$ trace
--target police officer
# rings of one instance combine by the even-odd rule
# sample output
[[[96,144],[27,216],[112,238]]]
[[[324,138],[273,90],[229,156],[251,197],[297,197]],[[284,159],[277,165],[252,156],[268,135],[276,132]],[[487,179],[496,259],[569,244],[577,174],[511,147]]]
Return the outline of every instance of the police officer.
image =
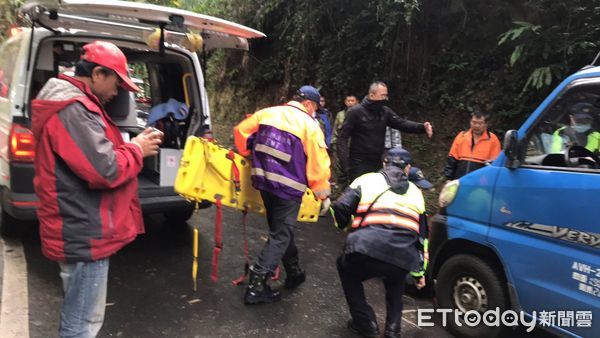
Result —
[[[561,127],[553,133],[551,152],[556,153],[562,152],[567,146],[576,145],[582,146],[592,152],[600,152],[600,133],[594,130],[593,124],[595,115],[599,114],[598,109],[589,103],[581,102],[573,105],[569,110],[570,126]]]
[[[406,275],[410,273],[416,278],[418,289],[425,285],[423,262],[419,251],[427,247],[425,240],[422,246],[420,239],[427,237],[427,223],[424,215],[425,207],[423,196],[419,188],[407,179],[410,170],[411,156],[407,150],[398,147],[390,150],[384,157],[384,168],[378,172],[364,174],[355,180],[332,205],[331,210],[337,227],[343,229],[350,226],[351,231],[346,240],[344,254],[337,259],[337,267],[351,316],[347,326],[350,330],[365,337],[379,337],[379,331],[374,312],[366,300],[362,283],[367,280],[378,277],[383,279],[386,292],[386,312],[385,337],[399,337],[403,304],[402,299]]]

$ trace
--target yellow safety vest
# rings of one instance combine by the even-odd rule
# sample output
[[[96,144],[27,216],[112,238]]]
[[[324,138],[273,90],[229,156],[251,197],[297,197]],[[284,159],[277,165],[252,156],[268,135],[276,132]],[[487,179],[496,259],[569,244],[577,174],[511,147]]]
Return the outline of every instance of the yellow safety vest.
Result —
[[[399,228],[406,229],[419,233],[419,218],[421,214],[425,212],[425,205],[423,196],[419,188],[410,181],[408,190],[402,195],[389,190],[389,186],[385,179],[384,175],[380,173],[368,173],[356,179],[350,186],[357,189],[360,185],[361,193],[361,199],[357,208],[357,216],[353,219],[352,227],[355,228],[377,224],[386,225]]]
[[[551,150],[551,153],[558,153],[562,151],[565,143],[563,138],[560,133],[567,128],[566,126],[558,129],[553,133],[553,138]],[[587,143],[585,146],[585,148],[593,152],[597,152],[600,151],[600,133],[596,132],[593,132],[587,135]]]

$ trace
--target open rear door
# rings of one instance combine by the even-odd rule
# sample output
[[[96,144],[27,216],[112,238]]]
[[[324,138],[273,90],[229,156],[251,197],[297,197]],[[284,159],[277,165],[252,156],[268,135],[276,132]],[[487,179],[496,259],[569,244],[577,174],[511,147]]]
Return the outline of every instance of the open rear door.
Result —
[[[206,49],[226,48],[248,50],[248,44],[247,39],[265,37],[263,33],[248,27],[225,20],[210,16],[173,8],[135,2],[104,0],[87,1],[77,0],[34,0],[26,2],[21,11],[47,28],[86,31],[97,30],[101,26],[102,32],[137,39],[145,39],[139,31],[151,32],[158,27],[163,26],[166,30],[175,34],[182,34],[192,31],[202,35]],[[107,24],[112,29],[106,31]]]

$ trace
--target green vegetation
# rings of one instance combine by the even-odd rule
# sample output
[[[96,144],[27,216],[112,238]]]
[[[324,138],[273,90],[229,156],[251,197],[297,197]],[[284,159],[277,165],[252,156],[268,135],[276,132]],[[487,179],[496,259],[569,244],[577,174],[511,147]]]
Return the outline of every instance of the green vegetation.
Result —
[[[250,53],[220,51],[210,55],[207,79],[217,134],[222,142],[227,144],[231,125],[258,108],[278,103],[281,97],[289,97],[300,84],[309,83],[316,85],[327,98],[332,112],[341,107],[343,96],[350,93],[363,97],[371,80],[382,80],[389,84],[391,105],[401,115],[419,121],[431,120],[434,125],[434,139],[428,140],[419,136],[403,135],[404,144],[416,154],[419,164],[439,189],[444,181],[441,172],[450,143],[458,131],[468,127],[468,113],[478,107],[493,113],[492,128],[501,131],[517,127],[558,82],[574,71],[592,62],[598,50],[597,43],[600,39],[600,23],[594,21],[600,10],[600,0],[505,0],[491,1],[469,0],[208,0],[191,7],[180,1],[181,6],[235,21],[267,33],[267,38],[253,41]],[[434,205],[433,196],[428,196],[430,206]]]
[[[0,41],[2,41],[7,37],[10,26],[17,22],[17,9],[26,1],[22,0],[0,0]]]
[[[171,4],[230,19],[265,32],[269,37],[254,42],[249,55],[220,51],[211,56],[208,77],[211,89],[226,88],[239,110],[253,111],[255,107],[276,102],[304,83],[312,83],[320,87],[329,100],[339,106],[341,98],[348,92],[363,96],[369,82],[378,79],[388,83],[391,90],[392,105],[399,112],[427,111],[466,112],[479,105],[497,114],[499,126],[506,127],[520,121],[557,81],[591,61],[595,55],[600,25],[593,21],[600,10],[600,0],[553,1],[545,0],[484,2],[476,0],[330,0],[322,1],[300,0],[223,0],[189,1],[179,0]],[[217,115],[226,110],[231,117],[232,107],[227,106],[228,100],[215,97]]]
[[[600,0],[505,0],[491,1],[469,0],[214,0],[201,2],[195,9],[244,24],[267,33],[267,38],[254,41],[248,55],[237,52],[216,52],[210,56],[207,81],[211,96],[214,120],[218,122],[217,133],[223,143],[229,144],[230,126],[258,108],[278,103],[281,97],[288,96],[301,84],[310,83],[319,87],[334,112],[341,108],[343,96],[350,93],[363,97],[371,80],[382,80],[389,84],[391,105],[401,115],[419,121],[431,120],[434,124],[435,138],[429,141],[420,136],[403,135],[404,144],[412,151],[426,174],[440,189],[444,181],[441,172],[451,142],[458,131],[468,127],[468,113],[478,107],[493,113],[492,128],[501,131],[517,127],[558,82],[574,71],[592,62],[598,50],[596,43],[600,40],[600,23],[594,21],[600,10]],[[428,206],[435,211],[437,193],[427,193]]]

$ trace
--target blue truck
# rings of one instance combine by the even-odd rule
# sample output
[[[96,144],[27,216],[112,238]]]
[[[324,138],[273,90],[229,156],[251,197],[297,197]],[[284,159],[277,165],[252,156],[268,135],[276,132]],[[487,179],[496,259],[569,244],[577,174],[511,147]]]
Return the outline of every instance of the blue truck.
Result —
[[[494,162],[457,180],[448,182],[440,194],[440,211],[433,219],[430,238],[432,263],[430,275],[435,281],[436,303],[438,308],[473,316],[448,316],[447,326],[455,335],[466,337],[500,336],[521,321],[535,321],[536,325],[561,336],[600,337],[600,161],[598,157],[598,138],[600,127],[600,67],[587,67],[565,79],[528,118],[518,130],[510,130],[505,134],[503,151]],[[579,139],[569,137],[587,128],[578,127],[575,117],[586,114],[592,117],[591,124]],[[508,313],[501,325],[494,325],[494,310],[500,314]],[[487,312],[491,316],[486,323],[482,318]]]

